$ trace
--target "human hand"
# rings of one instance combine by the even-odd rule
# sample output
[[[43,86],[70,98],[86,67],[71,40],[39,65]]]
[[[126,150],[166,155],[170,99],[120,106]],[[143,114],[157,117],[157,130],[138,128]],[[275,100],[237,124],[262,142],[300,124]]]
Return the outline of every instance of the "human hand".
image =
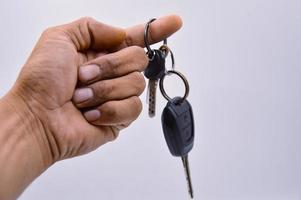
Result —
[[[21,72],[19,77],[12,91],[12,97],[22,99],[29,109],[41,128],[33,132],[38,139],[39,147],[46,167],[59,160],[83,154],[91,151],[103,144],[116,138],[120,129],[127,126],[138,117],[142,107],[138,97],[142,92],[145,86],[145,81],[140,72],[144,70],[149,60],[142,48],[144,44],[143,38],[144,24],[126,29],[115,28],[98,22],[90,18],[84,18],[69,24],[51,28],[43,33],[32,53]],[[150,37],[152,43],[157,42],[169,36],[181,27],[181,19],[176,16],[165,16],[152,23]]]

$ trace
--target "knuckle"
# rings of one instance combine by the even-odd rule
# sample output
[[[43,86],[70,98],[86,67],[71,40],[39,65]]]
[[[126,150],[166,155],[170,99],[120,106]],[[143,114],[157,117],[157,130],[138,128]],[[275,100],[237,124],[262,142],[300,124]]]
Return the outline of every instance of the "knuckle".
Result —
[[[47,28],[43,31],[42,36],[47,36],[53,33],[56,29],[56,27],[49,27]]]
[[[126,46],[128,46],[128,47],[132,45],[134,43],[134,39],[129,35],[127,35],[127,37],[125,39]]]
[[[125,122],[127,123],[123,123],[119,125],[119,130],[121,130],[130,126],[132,122]]]
[[[135,58],[134,61],[138,66],[139,70],[143,71],[147,66],[148,64],[148,58],[143,48],[142,48],[138,46],[134,46],[130,47],[131,49],[131,51],[134,56],[133,58]]]
[[[116,106],[113,106],[115,105],[111,103],[107,103],[106,107],[105,112],[109,119],[113,119],[117,117],[118,112]]]
[[[137,72],[133,72],[132,75],[134,86],[136,90],[140,94],[142,93],[146,86],[146,83],[144,77],[141,73],[136,71]]]
[[[144,79],[143,75],[139,72],[135,71],[136,72],[132,72],[132,74],[131,74],[133,79],[136,83],[140,83],[140,82],[144,81]]]
[[[114,88],[112,87],[115,87],[111,84],[109,84],[105,81],[100,81],[96,83],[93,86],[94,91],[95,95],[98,100],[98,101],[106,99],[104,98],[109,95]]]
[[[96,21],[94,19],[94,18],[87,16],[83,17],[81,17],[78,21],[81,23],[88,23]]]
[[[140,114],[142,110],[142,103],[139,97],[135,96],[131,98],[133,106],[134,109],[132,109],[133,111],[132,115],[135,120]]]
[[[133,46],[129,47],[133,54],[137,54],[137,55],[141,54],[145,54],[145,52],[143,48],[138,46]]]
[[[105,70],[108,75],[117,75],[119,71],[120,60],[119,57],[112,54],[112,55],[103,56],[101,57],[101,61],[100,66],[104,68],[104,72]]]
[[[115,127],[112,126],[110,127],[111,131],[112,135],[111,133],[111,139],[110,137],[109,141],[113,141],[117,139],[119,134],[119,129]]]
[[[141,55],[140,59],[141,63],[142,64],[140,64],[142,68],[142,71],[144,71],[148,65],[149,61],[149,59],[145,52],[142,54]]]

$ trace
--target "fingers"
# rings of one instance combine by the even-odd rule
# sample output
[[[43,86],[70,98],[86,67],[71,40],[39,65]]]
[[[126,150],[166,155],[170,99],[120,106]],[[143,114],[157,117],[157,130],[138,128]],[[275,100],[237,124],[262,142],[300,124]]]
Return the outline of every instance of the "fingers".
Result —
[[[85,112],[84,115],[87,121],[95,125],[107,125],[111,126],[118,125],[128,124],[135,120],[139,115],[141,112],[142,108],[142,104],[140,100],[137,96],[132,96],[130,98],[118,101],[109,101],[103,104],[97,108],[96,109]]]
[[[142,93],[145,88],[146,83],[144,78],[141,73],[136,71],[124,76],[118,78],[100,81],[86,86],[85,87],[76,89],[73,97],[73,101],[78,108],[82,108],[93,107],[104,103],[111,100],[120,100],[128,98],[132,96],[138,96]]]
[[[169,15],[157,19],[150,24],[149,43],[151,44],[156,43],[168,37],[174,33],[182,27],[182,21],[180,17],[176,15]],[[145,23],[143,24],[137,25],[126,29],[126,36],[125,40],[119,47],[119,49],[129,46],[133,46],[134,45],[142,47],[144,47],[144,33]]]
[[[99,80],[108,79],[119,77],[130,73],[134,71],[143,71],[146,67],[148,63],[148,59],[144,51],[141,47],[133,46],[121,50],[115,53],[107,54],[90,61],[83,66],[79,67],[79,80],[84,84],[89,84]]]
[[[77,51],[83,51],[89,49],[100,50],[104,50],[115,47],[119,45],[124,41],[126,33],[124,29],[119,28],[110,26],[99,22],[89,17],[85,17],[80,19],[69,24],[59,26],[48,29],[46,32],[51,34],[56,33],[55,36],[59,38],[66,36],[71,43],[76,47]]]
[[[128,126],[132,121],[136,119],[141,111],[142,107],[141,101],[138,97],[143,91],[145,87],[145,82],[144,78],[140,72],[144,70],[148,63],[148,59],[142,47],[132,46],[111,54],[107,54],[88,62],[79,69],[79,79],[84,86],[81,88],[76,90],[72,101],[80,108],[85,108],[85,109],[97,106],[97,108],[84,112],[84,116],[91,124],[98,125],[114,125],[116,133],[116,127],[122,128]]]

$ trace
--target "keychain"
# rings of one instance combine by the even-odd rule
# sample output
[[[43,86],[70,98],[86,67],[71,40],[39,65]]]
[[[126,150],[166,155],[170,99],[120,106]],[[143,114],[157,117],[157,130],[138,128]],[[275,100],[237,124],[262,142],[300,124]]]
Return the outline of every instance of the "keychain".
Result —
[[[148,35],[150,24],[156,19],[151,19],[146,25],[144,35],[144,40],[145,46],[147,49],[147,54],[149,59],[149,63],[145,71],[144,72],[145,77],[149,79],[148,83],[147,102],[149,106],[148,112],[150,117],[154,117],[156,112],[156,94],[158,82],[165,74],[166,72],[165,64],[165,60],[169,53],[170,51],[172,62],[172,68],[174,68],[174,59],[172,51],[168,48],[167,43],[167,39],[164,39],[163,44],[159,49],[155,49],[155,50],[150,48],[148,40]]]
[[[145,76],[149,79],[148,86],[148,91],[149,117],[155,117],[156,101],[156,93],[158,82],[159,82],[160,91],[164,98],[168,101],[162,113],[161,118],[162,127],[165,139],[170,152],[174,156],[181,157],[185,172],[190,197],[193,198],[193,192],[190,171],[188,158],[188,154],[193,147],[194,141],[194,121],[192,108],[187,99],[189,92],[189,84],[185,76],[181,73],[175,70],[175,61],[174,56],[171,50],[167,45],[167,39],[164,39],[163,44],[157,51],[150,48],[148,40],[148,35],[150,24],[156,19],[151,19],[145,26],[144,38],[145,46],[147,49],[147,54],[149,58],[149,63],[144,73]],[[169,75],[178,75],[184,83],[185,87],[185,94],[181,97],[170,98],[167,94],[164,88],[164,78]],[[172,70],[166,70],[165,64],[165,60],[170,52],[172,63]]]

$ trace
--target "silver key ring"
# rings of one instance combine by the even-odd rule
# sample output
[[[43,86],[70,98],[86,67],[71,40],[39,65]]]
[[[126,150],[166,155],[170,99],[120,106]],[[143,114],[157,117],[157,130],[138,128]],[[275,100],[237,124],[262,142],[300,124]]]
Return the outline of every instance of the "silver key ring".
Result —
[[[172,100],[167,94],[164,88],[164,80],[166,75],[169,75],[174,74],[180,77],[182,80],[185,86],[185,91],[184,96],[180,99],[182,100],[177,103],[181,104],[188,96],[189,92],[190,87],[189,89],[189,84],[185,76],[181,73],[175,70],[170,70],[166,72],[164,76],[160,79],[160,83],[159,84],[160,90],[163,96],[167,101],[171,101]]]
[[[148,39],[149,37],[149,28],[151,23],[157,19],[155,18],[150,19],[147,23],[146,23],[144,31],[144,44],[147,49],[147,53],[149,57],[150,60],[152,60],[154,56],[155,55],[153,50],[150,47]],[[163,41],[163,45],[167,46],[167,40],[166,37]],[[165,53],[167,57],[168,52],[169,51],[165,52]]]
[[[170,51],[172,66],[172,70],[175,70],[175,60],[174,55],[171,49],[165,44],[164,44],[158,49],[161,50],[163,52],[165,52],[165,56],[167,56]]]

